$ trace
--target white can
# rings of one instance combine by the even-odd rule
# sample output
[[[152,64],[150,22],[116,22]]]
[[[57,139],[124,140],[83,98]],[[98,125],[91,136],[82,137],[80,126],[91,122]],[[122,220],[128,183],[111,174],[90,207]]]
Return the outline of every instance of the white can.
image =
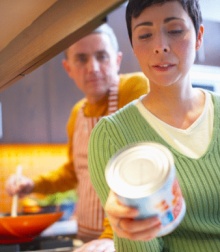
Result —
[[[106,179],[109,186],[118,196],[120,201],[126,205],[133,206],[139,210],[139,214],[138,218],[142,219],[154,216],[158,216],[162,224],[162,228],[158,235],[159,236],[163,236],[173,231],[180,223],[185,215],[186,207],[175,172],[174,160],[171,152],[164,146],[160,144],[152,142],[144,142],[128,146],[115,154],[109,161],[106,168]]]

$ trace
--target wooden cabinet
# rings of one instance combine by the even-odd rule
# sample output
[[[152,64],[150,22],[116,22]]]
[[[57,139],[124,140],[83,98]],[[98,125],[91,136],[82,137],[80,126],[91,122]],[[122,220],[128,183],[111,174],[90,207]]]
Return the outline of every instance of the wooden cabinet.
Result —
[[[1,23],[0,30],[6,31],[1,33],[4,38],[0,43],[0,90],[4,89],[43,64],[56,55],[62,52],[66,48],[104,22],[106,15],[126,1],[124,0],[110,0],[106,1],[88,0],[43,1],[33,0],[33,5],[28,4],[29,0],[11,1],[0,1],[0,9]]]
[[[68,77],[62,68],[61,61],[64,55],[60,54],[59,55],[20,80],[5,90],[0,95],[0,101],[2,104],[3,128],[3,138],[0,139],[0,143],[62,143],[66,142],[66,124],[72,105],[82,97],[82,93],[77,89],[72,81]]]

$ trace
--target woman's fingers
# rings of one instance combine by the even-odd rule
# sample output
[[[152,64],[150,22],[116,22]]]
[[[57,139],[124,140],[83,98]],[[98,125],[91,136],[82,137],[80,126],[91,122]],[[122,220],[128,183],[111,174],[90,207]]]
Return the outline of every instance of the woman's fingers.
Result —
[[[105,208],[106,211],[113,230],[114,230],[119,237],[135,240],[149,240],[155,238],[157,234],[160,230],[161,226],[160,220],[156,217],[153,217],[141,220],[137,218],[138,214],[138,210],[121,204],[118,199],[116,195],[111,191],[107,200]]]

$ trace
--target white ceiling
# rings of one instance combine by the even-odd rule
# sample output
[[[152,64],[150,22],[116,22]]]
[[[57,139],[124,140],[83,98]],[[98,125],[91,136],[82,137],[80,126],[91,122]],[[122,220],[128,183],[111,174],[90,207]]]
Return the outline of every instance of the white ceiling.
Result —
[[[220,0],[200,0],[201,9],[202,13],[203,19],[207,19],[209,20],[216,21],[220,22],[220,17],[219,13],[220,9]]]

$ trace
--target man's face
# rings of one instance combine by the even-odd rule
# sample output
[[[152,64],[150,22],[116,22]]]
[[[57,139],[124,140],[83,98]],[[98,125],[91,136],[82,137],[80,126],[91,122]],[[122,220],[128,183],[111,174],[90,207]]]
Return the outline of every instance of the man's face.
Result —
[[[103,98],[107,93],[111,85],[118,82],[118,72],[120,68],[121,58],[121,52],[117,53],[113,48],[109,38],[106,34],[101,34],[95,33],[87,36],[78,41],[70,47],[67,51],[67,59],[63,61],[63,65],[69,76],[75,83],[79,89],[83,92],[90,102],[94,102],[99,100]]]

